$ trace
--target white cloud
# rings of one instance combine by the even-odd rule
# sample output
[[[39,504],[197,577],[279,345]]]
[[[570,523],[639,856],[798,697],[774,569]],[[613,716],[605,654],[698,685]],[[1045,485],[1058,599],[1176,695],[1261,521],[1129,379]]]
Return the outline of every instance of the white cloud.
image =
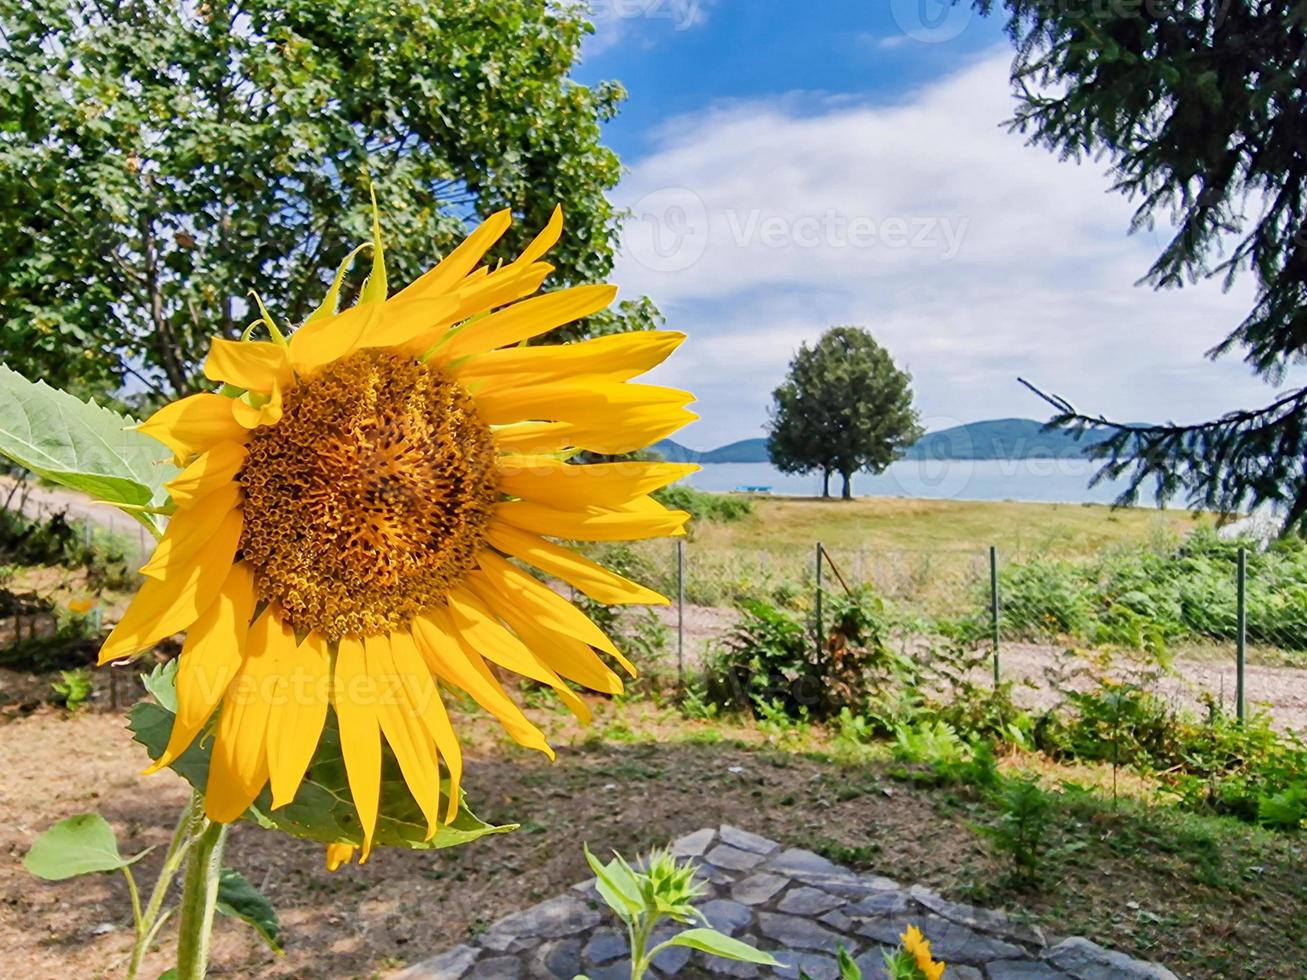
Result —
[[[709,7],[716,0],[589,0],[590,19],[596,31],[585,40],[583,55],[591,58],[635,37],[648,43],[656,29],[679,31],[689,30],[703,25],[707,20]]]
[[[776,100],[720,105],[694,117],[671,120],[657,135],[655,152],[636,161],[619,190],[619,203],[634,208],[616,278],[626,295],[649,293],[690,340],[657,378],[697,391],[704,419],[686,434],[699,447],[758,434],[770,396],[797,344],[838,323],[864,324],[914,373],[919,408],[933,419],[969,420],[1006,415],[1043,416],[1043,405],[1016,383],[1018,374],[1073,399],[1084,408],[1126,419],[1200,418],[1267,397],[1269,391],[1235,359],[1212,365],[1202,355],[1229,332],[1251,306],[1252,283],[1245,275],[1227,295],[1214,282],[1162,293],[1134,285],[1165,242],[1164,231],[1126,235],[1133,205],[1111,189],[1102,164],[1067,163],[1001,126],[1014,109],[1007,80],[1010,52],[1004,48],[892,103],[869,105],[796,93]]]

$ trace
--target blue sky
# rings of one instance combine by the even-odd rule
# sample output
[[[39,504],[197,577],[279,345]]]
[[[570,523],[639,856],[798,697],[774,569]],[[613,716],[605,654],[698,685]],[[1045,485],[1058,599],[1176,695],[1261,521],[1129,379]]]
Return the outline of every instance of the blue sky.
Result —
[[[1102,162],[1066,163],[1001,128],[1013,107],[1006,76],[1012,50],[998,23],[935,0],[799,3],[776,0],[593,0],[598,33],[587,41],[577,80],[619,79],[629,90],[629,102],[605,133],[628,169],[614,199],[632,210],[614,277],[625,295],[648,293],[689,340],[654,379],[694,390],[702,419],[677,436],[698,449],[761,434],[771,395],[797,345],[836,323],[864,324],[913,375],[918,407],[929,429],[1000,416],[1044,417],[1044,407],[1015,380],[1022,375],[1087,409],[1120,418],[1193,420],[1262,400],[1271,392],[1234,358],[1211,364],[1202,354],[1231,330],[1252,303],[1247,277],[1226,293],[1214,282],[1160,294],[1134,285],[1165,240],[1165,229],[1127,235],[1132,205],[1111,191]]]

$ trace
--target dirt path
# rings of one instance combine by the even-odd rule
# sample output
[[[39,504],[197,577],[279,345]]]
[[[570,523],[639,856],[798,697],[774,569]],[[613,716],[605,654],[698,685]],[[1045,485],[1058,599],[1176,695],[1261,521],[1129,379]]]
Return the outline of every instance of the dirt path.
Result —
[[[0,476],[0,504],[9,501],[8,506],[18,510],[26,516],[39,520],[60,512],[65,512],[70,520],[87,521],[121,537],[125,545],[133,545],[142,556],[152,551],[154,543],[144,527],[110,504],[98,502],[83,494],[61,488],[38,485],[34,480],[17,481],[11,477]]]
[[[1248,664],[1245,669],[1246,700],[1250,712],[1264,710],[1269,714],[1275,727],[1307,734],[1307,669]],[[1173,663],[1175,674],[1158,681],[1158,692],[1173,703],[1201,715],[1206,714],[1205,695],[1213,697],[1231,714],[1235,712],[1236,670],[1234,663],[1177,658]],[[1049,707],[1056,703],[1057,694],[1048,683],[1044,672],[1051,667],[1068,663],[1060,648],[1044,645],[1015,643],[1002,645],[1000,662],[1004,677],[1031,682],[1035,687],[1019,686],[1017,699],[1032,707]],[[1086,661],[1073,659],[1071,663],[1084,665]]]

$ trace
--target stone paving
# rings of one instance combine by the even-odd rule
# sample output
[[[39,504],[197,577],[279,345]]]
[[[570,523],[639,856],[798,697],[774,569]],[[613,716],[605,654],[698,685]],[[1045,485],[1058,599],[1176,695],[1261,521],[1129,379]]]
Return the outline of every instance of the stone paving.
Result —
[[[798,976],[801,969],[815,980],[838,979],[835,955],[841,945],[855,958],[867,980],[883,979],[883,951],[896,945],[906,926],[916,924],[931,942],[936,958],[948,963],[945,980],[1175,980],[1175,974],[1160,965],[1136,960],[1083,939],[1048,936],[1039,927],[1015,921],[1000,913],[949,901],[921,886],[904,886],[888,878],[853,873],[806,849],[788,849],[757,835],[727,825],[693,832],[672,844],[675,856],[694,859],[708,888],[699,906],[714,928],[773,953],[785,965],[778,969],[729,962],[679,948],[667,950],[655,961],[651,976],[689,978]],[[499,920],[474,942],[454,948],[398,974],[392,980],[516,980],[520,978],[572,978],[581,973],[593,980],[624,980],[630,976],[625,931],[598,897],[591,879],[561,895]],[[667,938],[673,928],[669,925],[654,942]]]

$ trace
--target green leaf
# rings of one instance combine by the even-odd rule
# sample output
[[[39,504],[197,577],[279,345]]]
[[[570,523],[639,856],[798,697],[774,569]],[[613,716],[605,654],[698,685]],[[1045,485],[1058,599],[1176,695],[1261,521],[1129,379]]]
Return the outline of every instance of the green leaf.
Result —
[[[621,918],[626,921],[646,910],[638,882],[628,868],[620,865],[616,859],[605,866],[584,844],[584,851],[587,861],[596,876],[597,890],[608,906]]]
[[[781,966],[779,962],[768,953],[759,950],[745,943],[708,928],[697,928],[684,931],[665,942],[662,947],[680,946],[708,953],[722,958],[770,966]]]
[[[330,714],[310,767],[293,801],[274,811],[271,807],[270,790],[266,788],[242,818],[263,827],[323,843],[362,844],[362,833],[349,789],[334,713]],[[518,825],[491,825],[475,817],[460,798],[460,807],[452,824],[442,824],[433,839],[425,840],[427,821],[413,798],[388,747],[383,747],[382,806],[373,838],[375,846],[394,846],[417,850],[434,850],[466,844],[488,834],[514,831]],[[139,701],[131,710],[129,725],[137,741],[145,746],[151,758],[158,758],[166,747],[175,716],[163,706]],[[170,766],[200,792],[205,792],[212,744],[203,734]],[[448,778],[442,779],[442,792],[449,792]]]
[[[158,980],[177,980],[176,968],[170,968],[159,976]]]
[[[103,817],[95,813],[86,813],[71,817],[56,824],[34,842],[23,862],[29,872],[47,881],[59,881],[86,874],[115,871],[127,867],[141,856],[126,860],[120,855],[114,831]]]
[[[840,973],[840,980],[862,980],[863,976],[861,969],[845,947],[841,944],[838,948],[838,966]]]
[[[179,661],[176,657],[164,663],[156,665],[150,673],[140,675],[144,687],[166,710],[174,714],[177,710],[176,677]]]
[[[0,363],[0,454],[46,479],[110,503],[140,506],[163,503],[167,496],[161,485],[176,475],[177,469],[165,461],[169,451],[155,440],[128,427],[136,424],[134,420],[91,402],[84,402],[68,393],[51,388],[43,382],[31,382]]]
[[[243,920],[257,931],[271,949],[279,953],[283,951],[279,941],[280,927],[276,913],[270,902],[246,879],[239,873],[230,869],[222,869],[216,904],[217,911],[227,916]]]

